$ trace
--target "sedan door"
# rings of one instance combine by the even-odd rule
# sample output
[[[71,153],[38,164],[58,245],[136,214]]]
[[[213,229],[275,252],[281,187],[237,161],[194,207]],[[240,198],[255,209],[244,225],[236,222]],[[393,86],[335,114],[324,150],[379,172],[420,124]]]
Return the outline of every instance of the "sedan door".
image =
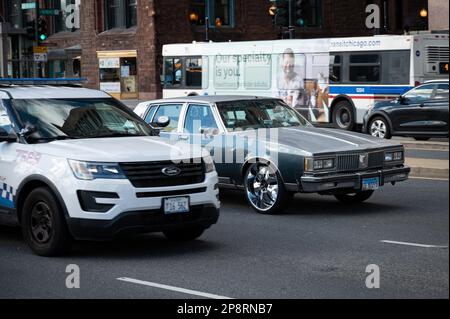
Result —
[[[400,100],[398,104],[388,110],[395,132],[404,133],[420,132],[426,129],[426,123],[430,117],[424,105],[431,100],[437,84],[428,84],[416,88],[408,92],[404,95],[402,100]]]

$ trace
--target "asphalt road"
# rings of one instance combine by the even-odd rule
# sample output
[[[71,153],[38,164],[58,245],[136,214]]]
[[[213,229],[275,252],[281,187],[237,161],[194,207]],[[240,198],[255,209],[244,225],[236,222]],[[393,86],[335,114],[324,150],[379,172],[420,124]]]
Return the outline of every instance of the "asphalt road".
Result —
[[[389,186],[379,191],[368,203],[352,207],[344,207],[332,198],[315,195],[298,195],[287,214],[279,216],[260,216],[248,208],[240,192],[230,191],[222,192],[223,209],[220,223],[206,232],[202,239],[191,243],[178,244],[168,242],[159,234],[148,235],[106,243],[77,243],[69,256],[51,259],[34,256],[23,242],[19,230],[0,227],[0,298],[201,298],[197,295],[172,290],[116,280],[124,277],[179,288],[234,298],[449,298],[449,252],[447,247],[420,247],[380,242],[384,240],[430,245],[449,246],[449,183],[440,181],[412,180],[395,187]],[[68,264],[77,264],[81,271],[81,289],[66,289],[66,270]],[[380,266],[380,289],[369,289],[365,287],[366,267],[369,263]]]

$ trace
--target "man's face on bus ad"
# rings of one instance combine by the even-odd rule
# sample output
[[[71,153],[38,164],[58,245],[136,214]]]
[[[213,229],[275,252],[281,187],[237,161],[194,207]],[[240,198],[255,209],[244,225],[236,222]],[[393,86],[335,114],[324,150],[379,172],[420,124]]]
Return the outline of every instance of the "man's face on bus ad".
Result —
[[[295,58],[294,55],[290,54],[284,54],[283,57],[283,66],[282,64],[283,71],[286,76],[290,76],[294,75],[295,62]]]

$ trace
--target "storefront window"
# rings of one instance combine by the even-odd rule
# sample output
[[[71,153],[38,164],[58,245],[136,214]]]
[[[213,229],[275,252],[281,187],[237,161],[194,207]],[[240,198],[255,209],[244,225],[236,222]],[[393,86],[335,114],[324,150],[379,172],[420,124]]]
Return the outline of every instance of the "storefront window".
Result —
[[[119,51],[116,52],[112,51],[107,52],[108,57],[99,57],[100,77],[100,89],[109,93],[116,97],[124,99],[129,98],[137,98],[138,94],[137,63],[137,58],[129,53],[124,54]],[[117,54],[116,58],[113,54]]]

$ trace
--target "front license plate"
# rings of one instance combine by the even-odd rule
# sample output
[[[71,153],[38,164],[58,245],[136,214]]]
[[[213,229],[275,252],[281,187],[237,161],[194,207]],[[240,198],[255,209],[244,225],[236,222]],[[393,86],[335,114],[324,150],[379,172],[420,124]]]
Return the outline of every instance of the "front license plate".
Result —
[[[167,214],[172,214],[185,213],[189,212],[189,197],[178,197],[176,198],[168,198],[164,199],[164,213]]]
[[[363,179],[362,184],[362,190],[364,191],[371,190],[375,190],[379,189],[380,185],[380,181],[379,177],[375,177],[377,178],[373,178]]]

